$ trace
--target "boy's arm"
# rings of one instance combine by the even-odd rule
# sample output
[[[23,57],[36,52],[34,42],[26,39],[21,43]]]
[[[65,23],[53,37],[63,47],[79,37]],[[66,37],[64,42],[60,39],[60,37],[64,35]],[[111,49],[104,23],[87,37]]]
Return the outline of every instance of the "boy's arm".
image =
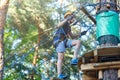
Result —
[[[70,33],[68,34],[70,38],[71,37],[73,39],[80,37],[86,34],[87,32],[88,31],[84,31],[79,34],[73,35],[72,32],[68,32]]]
[[[58,24],[56,27],[57,28],[61,27],[65,24],[70,20],[74,18],[74,15],[72,15],[68,17]]]
[[[75,35],[74,36],[72,32],[70,32],[69,31],[68,36],[73,39],[77,38],[80,34]]]
[[[56,28],[59,28],[63,26],[63,25],[69,20],[65,19],[57,25]]]

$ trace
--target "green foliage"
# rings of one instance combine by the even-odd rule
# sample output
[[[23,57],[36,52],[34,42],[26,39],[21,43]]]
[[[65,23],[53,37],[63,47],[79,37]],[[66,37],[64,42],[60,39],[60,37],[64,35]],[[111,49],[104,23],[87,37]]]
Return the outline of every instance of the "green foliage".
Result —
[[[48,76],[48,78],[52,77],[56,77],[56,66],[57,54],[55,51],[55,50],[52,45],[53,31],[55,30],[54,27],[57,23],[63,19],[63,15],[66,11],[69,6],[67,5],[63,7],[60,7],[58,3],[55,5],[53,4],[56,4],[54,0],[11,0],[10,3],[7,16],[7,20],[5,28],[4,39],[4,48],[5,56],[4,54],[5,59],[5,63],[4,80],[32,80],[31,74],[34,72],[34,76],[35,80],[40,80],[43,74]],[[73,53],[68,50],[66,51],[67,55],[65,55],[64,68],[63,66],[64,73],[66,73],[70,76],[71,74],[76,75],[76,67],[74,67],[69,64],[71,59],[71,55],[73,55]],[[82,45],[86,48],[86,51],[90,50],[93,49],[90,45],[87,45],[93,40],[95,36],[94,33],[94,29],[92,32],[92,29],[90,33],[89,31],[89,35],[94,35],[90,37],[85,41],[81,41]],[[80,28],[84,23],[88,22],[92,23],[91,22],[87,17],[84,17],[84,15],[81,11],[76,15],[77,19],[81,18],[81,19],[85,21],[79,25]],[[36,67],[34,67],[32,63],[34,54],[36,53],[35,48],[38,45],[39,45],[38,56]],[[81,30],[77,27],[72,26],[74,27],[74,33],[79,33],[80,31]],[[87,3],[91,0],[75,0],[82,3]],[[74,1],[72,0],[68,1],[71,2],[68,4],[72,5]],[[37,44],[38,40],[38,36],[40,39],[40,43],[41,44]],[[46,57],[47,61],[46,65],[45,63],[46,62],[42,63]],[[54,60],[56,61],[51,62],[52,58],[56,59]],[[39,32],[38,33],[38,28],[40,28],[41,32]],[[49,54],[45,54],[46,51]],[[39,37],[38,34],[40,33],[41,33]],[[83,28],[87,26],[82,26]],[[15,44],[18,40],[19,42]],[[81,52],[85,52],[85,51],[81,51]],[[47,66],[49,67],[44,67]]]

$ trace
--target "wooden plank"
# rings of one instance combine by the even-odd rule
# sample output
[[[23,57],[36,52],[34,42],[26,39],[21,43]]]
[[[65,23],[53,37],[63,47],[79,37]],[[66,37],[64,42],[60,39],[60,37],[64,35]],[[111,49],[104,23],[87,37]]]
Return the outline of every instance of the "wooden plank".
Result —
[[[82,80],[98,80],[98,79],[90,76],[84,75],[82,76]]]
[[[87,63],[92,63],[101,62],[101,60],[103,60],[104,57],[104,62],[106,57],[106,61],[107,63],[108,59],[113,59],[115,60],[113,61],[118,61],[119,60],[120,62],[120,46],[111,46],[109,47],[104,47],[98,48],[94,50],[92,50],[88,52],[83,55],[82,59],[82,63],[86,64]],[[77,62],[80,63],[81,63],[81,62]],[[110,60],[108,61],[112,61]]]
[[[99,48],[98,51],[98,55],[101,56],[114,55],[120,55],[120,47],[116,46],[118,47],[114,46],[112,46],[110,47]]]
[[[97,55],[100,56],[108,56],[111,55],[109,56],[113,55],[112,56],[116,55],[120,55],[120,46],[112,46],[110,47],[105,47],[97,48]],[[93,50],[91,51],[90,51],[84,54],[83,57],[93,57],[94,55],[94,50]]]
[[[114,62],[110,62],[98,63],[93,63],[85,64],[81,64],[81,70],[83,71],[86,70],[84,71],[91,70],[98,70],[107,69],[120,68],[120,61],[112,61]]]
[[[97,74],[96,76],[97,72],[93,71],[95,72],[91,71],[86,71],[88,72],[83,72],[82,79],[83,80],[98,80],[97,78]]]
[[[94,56],[93,52],[94,54],[94,50],[90,51],[89,51],[82,56],[85,57],[93,57]]]

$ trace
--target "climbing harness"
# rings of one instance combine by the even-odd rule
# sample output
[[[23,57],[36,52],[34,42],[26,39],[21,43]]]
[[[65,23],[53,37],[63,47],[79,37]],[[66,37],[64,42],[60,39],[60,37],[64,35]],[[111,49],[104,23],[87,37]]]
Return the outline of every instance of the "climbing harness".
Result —
[[[60,27],[56,32],[53,38],[53,46],[56,48],[61,41],[64,41],[66,47],[67,37],[68,39],[67,35],[64,30],[65,28],[65,26],[63,30],[63,27]],[[61,34],[60,32],[59,34],[57,33],[59,29],[60,30],[61,29],[63,33]],[[68,24],[68,23],[67,22],[67,24]]]

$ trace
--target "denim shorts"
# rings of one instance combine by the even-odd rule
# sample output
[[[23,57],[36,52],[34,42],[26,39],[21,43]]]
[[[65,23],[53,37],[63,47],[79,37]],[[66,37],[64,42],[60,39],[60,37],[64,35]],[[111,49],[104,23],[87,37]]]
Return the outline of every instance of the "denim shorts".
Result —
[[[66,51],[66,48],[71,48],[72,46],[72,40],[66,40],[59,42],[59,43],[56,48],[56,52],[58,53],[62,53]]]

